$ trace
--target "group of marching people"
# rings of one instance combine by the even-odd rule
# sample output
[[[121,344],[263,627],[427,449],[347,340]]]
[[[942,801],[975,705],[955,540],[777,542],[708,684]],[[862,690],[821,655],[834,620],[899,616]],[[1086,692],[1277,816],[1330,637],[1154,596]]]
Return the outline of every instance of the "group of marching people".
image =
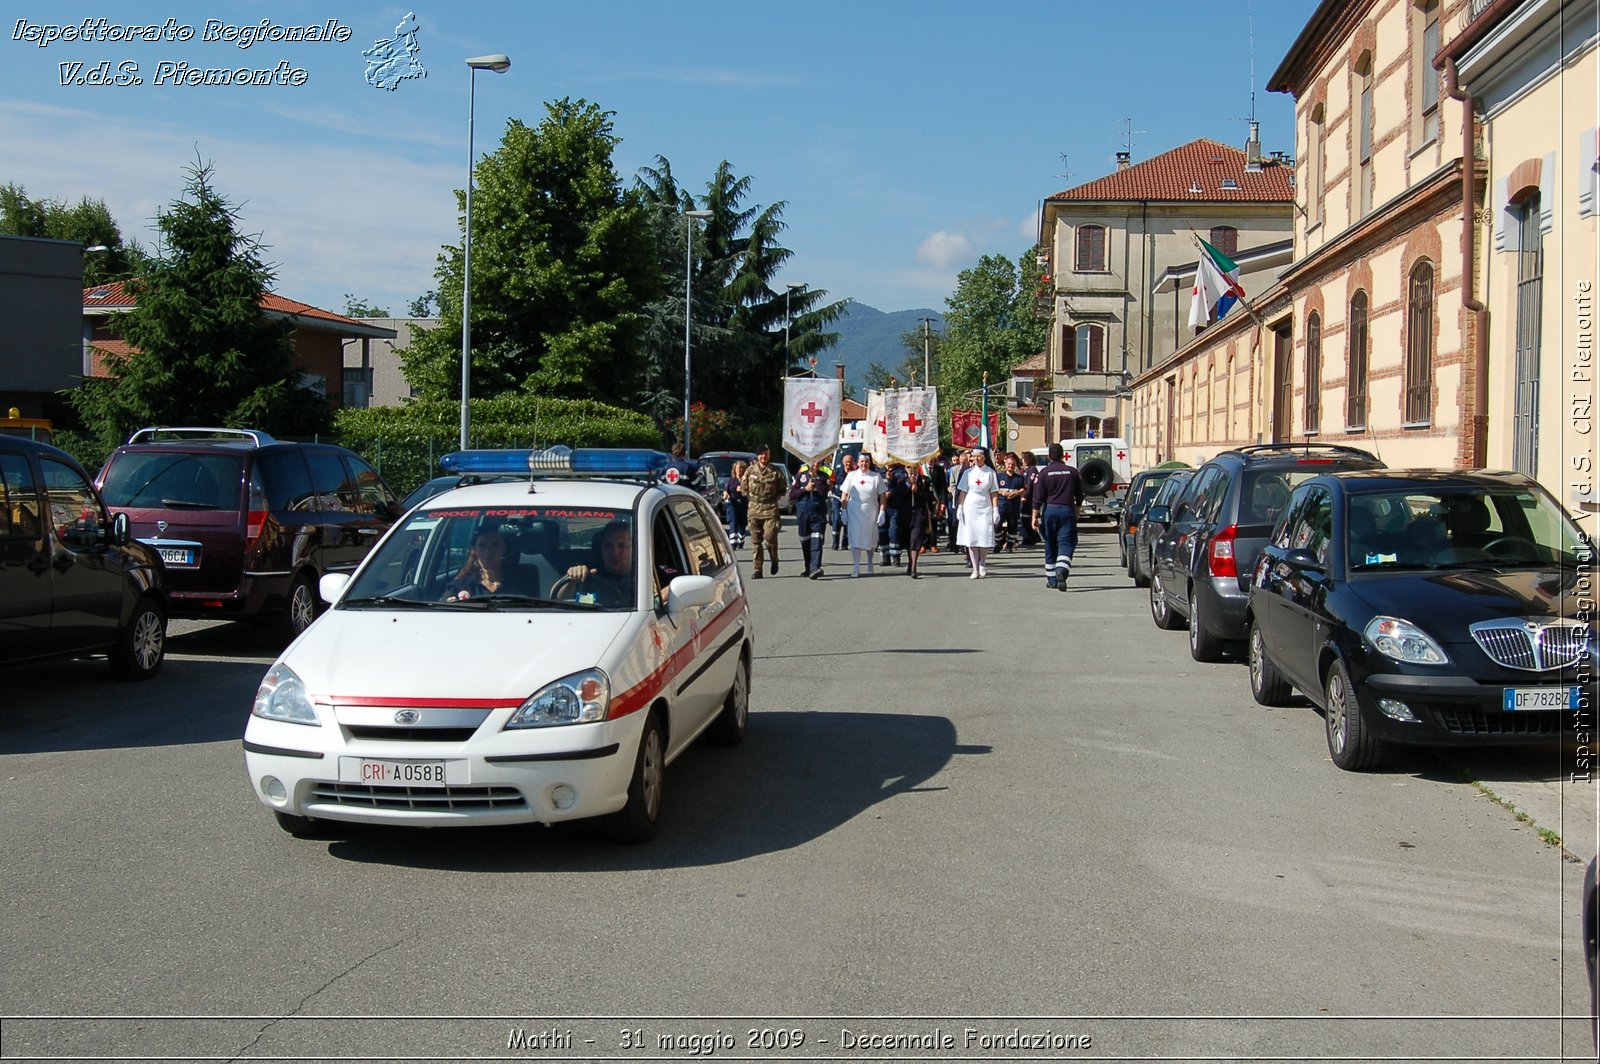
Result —
[[[843,455],[836,471],[824,463],[800,469],[789,490],[801,542],[805,577],[818,580],[823,574],[824,547],[831,529],[831,548],[851,550],[851,577],[874,573],[875,558],[885,567],[919,579],[918,561],[923,552],[938,553],[942,530],[948,551],[964,551],[972,580],[987,577],[989,555],[1044,542],[1046,586],[1064,591],[1077,541],[1077,514],[1084,497],[1076,469],[1063,462],[1060,444],[1051,444],[1048,465],[1038,467],[1033,454],[1004,453],[995,466],[985,448],[971,448],[918,467],[892,461],[881,471],[870,454]],[[776,499],[766,478],[751,475],[759,469],[739,463],[722,485],[726,525],[735,548],[743,546],[746,523],[756,527],[749,505],[757,494],[770,495],[774,516]],[[761,578],[763,545],[770,555],[771,573],[778,572],[775,519],[754,543],[754,576]]]

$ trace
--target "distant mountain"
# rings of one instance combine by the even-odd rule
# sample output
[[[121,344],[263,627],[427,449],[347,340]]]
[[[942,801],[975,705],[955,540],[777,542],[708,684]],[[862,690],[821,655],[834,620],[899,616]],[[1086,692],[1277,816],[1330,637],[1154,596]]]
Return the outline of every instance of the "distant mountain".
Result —
[[[827,328],[839,335],[839,344],[820,355],[816,369],[819,375],[831,375],[835,370],[835,363],[845,363],[847,384],[853,385],[856,398],[865,399],[865,370],[875,362],[891,368],[900,365],[906,353],[900,337],[907,332],[922,333],[921,318],[932,318],[929,328],[936,334],[943,331],[943,316],[930,308],[885,312],[852,300],[843,315]]]

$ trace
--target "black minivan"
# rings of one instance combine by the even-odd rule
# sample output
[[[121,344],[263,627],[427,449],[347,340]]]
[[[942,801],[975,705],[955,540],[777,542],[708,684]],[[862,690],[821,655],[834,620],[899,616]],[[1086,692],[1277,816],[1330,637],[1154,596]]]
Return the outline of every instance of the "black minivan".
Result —
[[[329,444],[282,442],[259,430],[206,428],[141,428],[108,458],[97,481],[109,505],[127,510],[135,536],[159,551],[168,572],[173,616],[213,619],[270,618],[292,639],[310,624],[318,610],[317,583],[324,573],[352,572],[400,513],[397,501],[377,472],[354,452]]]
[[[167,613],[165,576],[160,558],[152,548],[131,539],[128,516],[119,513],[112,517],[81,466],[70,455],[52,446],[14,436],[0,436],[0,667],[106,653],[116,676],[144,680],[157,674],[164,659]]]

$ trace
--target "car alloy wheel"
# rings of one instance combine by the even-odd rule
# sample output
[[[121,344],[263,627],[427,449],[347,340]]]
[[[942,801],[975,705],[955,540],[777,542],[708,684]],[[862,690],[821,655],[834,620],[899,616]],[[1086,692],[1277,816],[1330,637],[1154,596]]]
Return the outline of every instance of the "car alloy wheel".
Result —
[[[154,676],[159,670],[164,659],[164,647],[167,621],[161,609],[149,599],[142,599],[136,604],[134,616],[110,652],[109,657],[114,674],[123,679],[143,680]]]
[[[1248,660],[1252,695],[1259,704],[1270,706],[1283,705],[1291,694],[1290,687],[1267,657],[1264,647],[1264,636],[1257,622],[1252,621],[1248,639]]]
[[[1179,621],[1174,615],[1167,600],[1164,583],[1158,571],[1152,578],[1150,585],[1150,603],[1153,622],[1160,630],[1175,630],[1179,625]]]
[[[1329,754],[1335,765],[1348,771],[1363,771],[1373,768],[1380,759],[1380,743],[1370,734],[1361,716],[1355,692],[1343,662],[1336,659],[1329,667],[1325,690],[1325,725]]]

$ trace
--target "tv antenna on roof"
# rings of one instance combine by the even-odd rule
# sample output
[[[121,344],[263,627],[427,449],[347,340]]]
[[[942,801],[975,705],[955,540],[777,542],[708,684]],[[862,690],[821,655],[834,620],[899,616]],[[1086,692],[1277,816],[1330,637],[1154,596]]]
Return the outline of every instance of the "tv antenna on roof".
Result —
[[[1069,168],[1069,160],[1067,152],[1057,153],[1063,167],[1062,171],[1054,176],[1058,179],[1069,179],[1073,176],[1073,172]]]
[[[1132,127],[1132,121],[1130,116],[1125,116],[1123,129],[1124,149],[1131,160],[1134,144],[1133,138],[1135,134],[1142,134],[1149,131],[1144,129],[1134,130]]]

